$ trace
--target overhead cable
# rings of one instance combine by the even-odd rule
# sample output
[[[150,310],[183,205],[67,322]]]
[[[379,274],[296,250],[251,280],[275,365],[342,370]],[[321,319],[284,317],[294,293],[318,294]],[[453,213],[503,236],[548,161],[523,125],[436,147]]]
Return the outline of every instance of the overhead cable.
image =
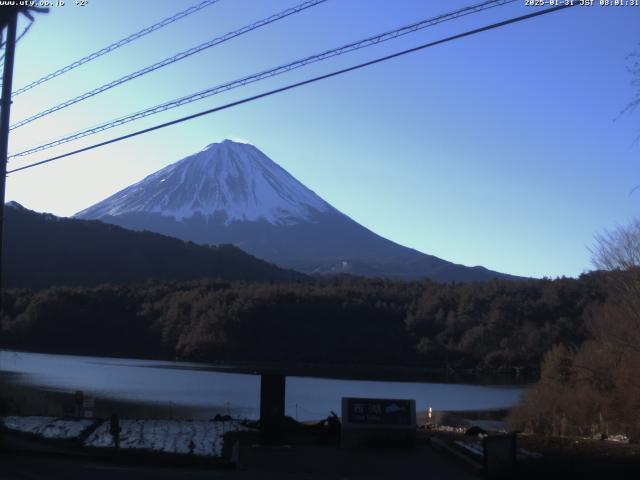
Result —
[[[237,106],[323,80],[357,70],[395,58],[448,42],[526,20],[543,15],[555,12],[578,5],[569,3],[563,5],[536,11],[532,13],[485,26],[421,45],[349,67],[305,80],[236,101],[157,125],[114,138],[23,166],[9,170],[7,174],[14,173],[32,168],[64,158],[147,133]]]
[[[9,158],[19,157],[29,155],[122,125],[152,115],[197,101],[205,98],[294,70],[304,66],[387,41],[447,21],[484,10],[516,1],[517,0],[494,0],[478,4],[392,30],[307,57],[267,70],[216,86],[136,112],[62,137],[47,143],[10,155]]]
[[[308,0],[298,5],[282,11],[263,19],[213,39],[172,56],[110,82],[44,110],[25,119],[17,122],[10,126],[12,130],[27,124],[45,116],[104,92],[129,81],[189,57],[204,50],[220,44],[254,30],[272,23],[327,1],[328,0]]]
[[[18,89],[12,93],[13,98],[41,84],[66,73],[82,65],[119,48],[153,32],[183,18],[199,11],[220,1],[221,0],[205,0],[160,21],[96,51],[59,69],[44,76]]]

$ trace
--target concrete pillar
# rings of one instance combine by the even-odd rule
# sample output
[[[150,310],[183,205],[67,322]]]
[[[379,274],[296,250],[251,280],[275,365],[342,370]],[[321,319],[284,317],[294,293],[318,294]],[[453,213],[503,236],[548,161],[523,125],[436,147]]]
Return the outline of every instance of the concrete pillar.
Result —
[[[280,444],[284,442],[284,426],[285,404],[285,376],[277,374],[261,374],[261,381],[260,404],[260,427],[263,444]]]

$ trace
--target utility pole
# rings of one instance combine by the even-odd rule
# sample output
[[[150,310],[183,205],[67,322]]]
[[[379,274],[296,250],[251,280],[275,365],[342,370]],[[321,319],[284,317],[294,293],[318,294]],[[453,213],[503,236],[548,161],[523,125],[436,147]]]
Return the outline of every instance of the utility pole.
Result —
[[[3,312],[3,289],[4,265],[3,258],[4,250],[3,246],[4,242],[4,216],[7,162],[10,120],[10,115],[13,72],[17,26],[17,21],[19,10],[8,13],[7,19],[7,33],[5,51],[5,59],[3,75],[2,94],[0,102],[0,316]]]
[[[45,8],[25,6],[15,6],[0,8],[0,31],[6,27],[7,33],[5,47],[5,55],[2,90],[0,101],[0,327],[2,322],[3,304],[4,270],[3,256],[4,252],[4,217],[8,147],[10,126],[10,118],[13,72],[15,53],[18,17],[20,12],[33,22],[32,12],[41,13],[48,13],[49,9]]]

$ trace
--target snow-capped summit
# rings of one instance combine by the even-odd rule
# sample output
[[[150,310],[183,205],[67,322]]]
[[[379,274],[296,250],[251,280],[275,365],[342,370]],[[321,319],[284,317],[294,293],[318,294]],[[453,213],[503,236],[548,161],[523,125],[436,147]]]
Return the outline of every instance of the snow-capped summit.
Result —
[[[168,166],[117,193],[101,202],[77,214],[80,218],[97,218],[107,215],[116,216],[128,213],[154,213],[181,220],[197,215],[210,216],[222,216],[226,224],[236,221],[254,221],[263,220],[275,225],[286,225],[308,220],[313,214],[330,210],[331,206],[298,181],[254,146],[250,144],[225,140],[219,143],[212,143],[197,153]]]

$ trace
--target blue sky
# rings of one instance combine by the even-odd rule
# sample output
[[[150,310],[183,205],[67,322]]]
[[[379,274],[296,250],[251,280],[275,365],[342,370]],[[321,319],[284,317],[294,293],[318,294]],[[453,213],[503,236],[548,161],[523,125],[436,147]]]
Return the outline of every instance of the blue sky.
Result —
[[[640,45],[640,7],[593,7],[577,7],[436,47],[349,74],[9,176],[6,197],[33,209],[68,216],[214,141],[232,137],[252,143],[338,209],[374,231],[401,244],[465,265],[482,265],[498,271],[538,277],[575,276],[591,268],[589,250],[595,233],[625,222],[638,213],[640,193],[628,194],[640,181],[640,147],[632,143],[640,132],[640,114],[618,116],[633,96],[626,56]],[[11,153],[52,138],[162,102],[380,32],[460,8],[478,1],[332,0],[138,79],[12,132]],[[294,0],[223,0],[219,3],[15,98],[11,115],[13,122],[175,53],[299,3]],[[69,0],[38,20],[18,45],[14,84],[16,88],[197,2],[174,0],[90,0],[86,7],[77,7]],[[11,163],[13,167],[289,83],[533,10],[516,3],[450,22],[177,109]]]

